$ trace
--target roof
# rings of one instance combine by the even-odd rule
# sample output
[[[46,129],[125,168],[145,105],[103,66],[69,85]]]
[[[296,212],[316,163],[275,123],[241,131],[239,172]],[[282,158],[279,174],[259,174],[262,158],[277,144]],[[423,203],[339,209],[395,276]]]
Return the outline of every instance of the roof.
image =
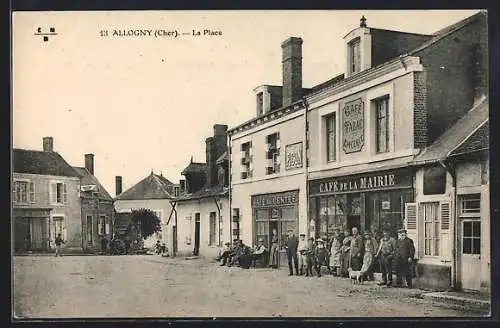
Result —
[[[185,201],[205,198],[214,197],[223,197],[228,196],[229,187],[223,187],[219,185],[213,187],[209,188],[203,188],[195,193],[183,194],[176,198],[176,200],[181,201]]]
[[[69,165],[59,153],[55,152],[49,152],[32,150],[18,149],[13,149],[13,173],[19,173],[60,176],[69,177],[79,177],[78,173]]]
[[[486,17],[487,15],[485,12],[481,11],[480,12],[466,18],[454,24],[448,26],[438,31],[433,34],[434,37],[420,45],[420,46],[411,51],[410,51],[409,55],[412,55],[420,51],[425,49],[444,38],[453,33],[457,31],[478,19],[482,17]]]
[[[473,134],[466,139],[463,143],[450,153],[450,156],[456,156],[470,153],[483,150],[489,150],[489,127],[488,122],[483,123]]]
[[[127,190],[119,195],[115,197],[115,200],[129,200],[152,199],[170,199],[174,198],[173,194],[171,190],[173,185],[170,181],[162,176],[152,173]]]
[[[192,162],[180,173],[183,175],[187,174],[188,173],[206,173],[207,169],[207,165],[206,163],[202,163]]]
[[[113,199],[106,190],[100,183],[97,178],[93,175],[84,167],[73,167],[79,175],[80,176],[81,184],[82,186],[87,185],[96,185],[98,190],[98,197],[101,199],[108,200],[112,201]]]
[[[414,163],[419,164],[431,163],[443,160],[461,147],[469,147],[471,142],[472,142],[485,131],[477,131],[484,126],[488,127],[489,111],[489,103],[487,98],[485,98],[477,104],[471,109],[450,128],[446,131],[431,145],[424,149],[424,151],[415,158]]]
[[[217,157],[216,164],[219,164],[223,162],[223,161],[227,161],[229,160],[228,151],[225,151],[218,159]]]

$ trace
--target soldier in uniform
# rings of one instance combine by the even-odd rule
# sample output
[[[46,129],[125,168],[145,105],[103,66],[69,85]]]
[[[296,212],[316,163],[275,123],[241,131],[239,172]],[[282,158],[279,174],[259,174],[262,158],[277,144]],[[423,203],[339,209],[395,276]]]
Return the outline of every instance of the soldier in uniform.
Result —
[[[407,237],[407,233],[405,229],[399,229],[398,232],[398,239],[396,243],[395,254],[395,266],[397,278],[396,285],[402,287],[402,281],[403,277],[405,277],[408,288],[412,289],[412,266],[413,260],[415,253],[415,249],[413,240]]]
[[[394,254],[396,246],[396,240],[390,236],[389,231],[383,231],[383,236],[381,240],[380,239],[380,244],[376,254],[376,258],[378,258],[381,266],[382,277],[383,281],[378,283],[378,285],[383,285],[392,286],[392,271]]]

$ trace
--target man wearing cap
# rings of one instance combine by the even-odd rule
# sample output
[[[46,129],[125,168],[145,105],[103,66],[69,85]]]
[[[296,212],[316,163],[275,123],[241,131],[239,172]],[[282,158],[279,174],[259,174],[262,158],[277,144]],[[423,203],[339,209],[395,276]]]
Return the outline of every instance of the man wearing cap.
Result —
[[[298,240],[296,236],[295,235],[294,230],[288,230],[288,237],[286,245],[285,245],[287,256],[289,271],[289,275],[291,276],[293,275],[292,260],[293,262],[293,266],[295,269],[296,275],[298,275],[298,260],[297,256],[298,244]]]
[[[364,253],[364,240],[362,236],[360,236],[357,227],[352,227],[352,237],[350,245],[350,266],[352,270],[357,271],[361,270]]]
[[[382,239],[380,240],[380,244],[377,251],[376,256],[379,260],[381,267],[382,279],[383,281],[378,283],[378,285],[384,285],[391,286],[393,278],[392,277],[392,271],[394,254],[396,246],[396,240],[390,236],[389,231],[384,230]]]
[[[415,254],[414,241],[407,237],[407,233],[405,229],[399,229],[398,232],[398,239],[396,243],[395,252],[395,265],[397,280],[396,282],[397,286],[402,286],[402,278],[405,277],[408,288],[412,288],[412,267],[413,259]]]
[[[299,236],[298,251],[298,258],[299,274],[302,275],[304,274],[304,268],[307,264],[307,255],[306,253],[308,248],[308,244],[306,239],[305,238],[305,234],[300,234]]]

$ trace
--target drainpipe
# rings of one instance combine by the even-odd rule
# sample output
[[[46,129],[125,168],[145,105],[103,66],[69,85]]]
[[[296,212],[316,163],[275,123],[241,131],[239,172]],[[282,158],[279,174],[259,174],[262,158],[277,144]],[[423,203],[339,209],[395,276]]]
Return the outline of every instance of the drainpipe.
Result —
[[[220,227],[221,216],[221,212],[217,197],[214,197],[214,201],[217,208],[218,214],[218,218],[217,216],[218,222],[218,234],[219,248],[221,245],[220,246],[221,242]]]
[[[454,290],[456,289],[457,273],[457,252],[456,248],[457,244],[457,221],[456,223],[457,217],[457,203],[456,180],[456,176],[454,171],[448,164],[443,161],[445,160],[439,160],[439,164],[445,169],[447,173],[449,173],[452,178],[452,200],[453,204],[452,205],[454,209],[453,213],[454,213],[452,220],[451,219],[452,225],[452,229],[453,233],[452,242],[451,249],[452,247],[451,276],[451,289]]]
[[[232,159],[231,138],[231,134],[228,134],[228,145],[229,163],[228,167],[229,167],[228,191],[229,211],[229,241],[233,241],[232,230]]]
[[[305,211],[306,225],[306,235],[308,239],[309,237],[309,198],[309,184],[308,180],[309,180],[308,172],[309,160],[308,156],[309,142],[308,133],[309,129],[308,122],[308,108],[309,108],[307,100],[305,96],[302,99],[305,110],[304,117],[304,125],[305,153],[304,157],[305,157],[304,173],[305,177],[305,186],[306,194],[305,207],[306,213]]]

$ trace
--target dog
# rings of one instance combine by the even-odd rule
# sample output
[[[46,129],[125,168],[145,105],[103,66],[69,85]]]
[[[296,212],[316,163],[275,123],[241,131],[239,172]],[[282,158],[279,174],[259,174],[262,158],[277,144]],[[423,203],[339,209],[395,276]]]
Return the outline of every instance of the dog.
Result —
[[[355,271],[351,268],[348,269],[349,274],[349,278],[351,282],[351,283],[356,284],[356,283],[361,284],[363,283],[363,275],[361,271]]]

